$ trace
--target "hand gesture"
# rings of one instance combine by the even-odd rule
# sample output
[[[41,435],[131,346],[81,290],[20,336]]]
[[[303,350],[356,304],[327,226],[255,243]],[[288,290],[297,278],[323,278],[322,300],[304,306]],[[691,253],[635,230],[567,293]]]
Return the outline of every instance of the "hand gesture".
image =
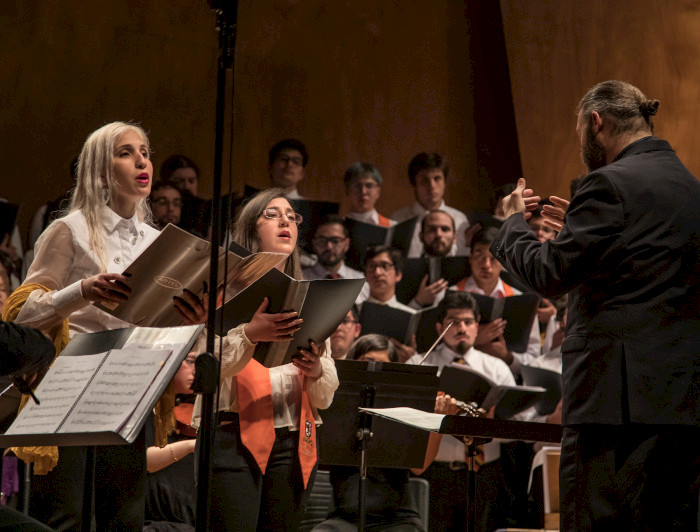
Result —
[[[260,342],[283,341],[292,339],[293,334],[298,331],[303,320],[297,318],[297,312],[290,312],[274,314],[269,314],[265,312],[269,304],[269,300],[266,296],[249,323],[246,324],[244,328],[245,333],[249,340],[254,343]]]
[[[504,333],[507,321],[499,318],[485,324],[480,324],[475,341],[475,345],[486,344],[495,340]]]
[[[127,301],[132,289],[125,284],[127,277],[123,275],[114,273],[100,273],[81,281],[81,289],[83,297],[89,301],[116,302],[120,302]]]
[[[434,413],[438,414],[447,415],[457,415],[460,411],[456,399],[448,395],[438,391],[435,404]]]
[[[551,196],[549,198],[553,205],[543,205],[542,215],[545,225],[559,232],[562,230],[564,223],[564,218],[570,204],[568,200],[555,196]]]
[[[298,353],[292,357],[292,362],[305,376],[312,378],[317,378],[321,376],[322,370],[320,359],[320,355],[318,347],[313,340],[309,339],[309,348],[298,347]]]
[[[403,363],[416,354],[417,344],[415,335],[413,335],[411,341],[411,345],[406,345],[392,338],[390,340],[394,346],[397,355],[400,363]]]
[[[428,285],[428,276],[426,273],[421,282],[418,291],[415,297],[415,301],[422,306],[425,307],[429,306],[433,304],[438,293],[445,290],[448,286],[448,282],[441,278],[434,283]]]
[[[183,289],[183,294],[180,296],[173,296],[173,304],[175,309],[180,315],[186,325],[200,324],[206,322],[208,315],[208,294],[205,292],[201,301],[194,293],[187,289]]]
[[[509,365],[513,362],[513,354],[508,350],[503,334],[493,340],[484,344],[475,344],[475,347],[479,350],[487,354],[501,359]]]
[[[536,210],[541,198],[533,195],[534,193],[532,189],[526,189],[526,180],[521,177],[518,181],[516,189],[508,196],[503,199],[504,217],[509,218],[512,214],[519,213],[524,213],[525,220],[532,216],[531,211]]]

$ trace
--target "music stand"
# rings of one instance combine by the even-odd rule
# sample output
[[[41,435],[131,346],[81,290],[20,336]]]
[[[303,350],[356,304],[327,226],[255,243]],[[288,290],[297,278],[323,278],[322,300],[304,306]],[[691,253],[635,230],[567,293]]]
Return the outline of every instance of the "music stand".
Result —
[[[467,446],[468,466],[467,491],[467,532],[473,532],[475,528],[475,476],[473,468],[473,459],[476,453],[477,446],[489,441],[494,438],[561,443],[562,429],[560,425],[541,423],[505,420],[449,415],[442,416],[435,414],[432,418],[441,423],[430,426],[411,423],[407,416],[397,413],[372,411],[367,413],[400,423],[427,431],[450,435],[458,438],[462,438]]]
[[[437,367],[410,365],[394,363],[336,360],[336,366],[340,384],[330,408],[324,412],[324,429],[319,431],[319,451],[320,463],[327,465],[356,466],[360,470],[358,515],[359,519],[358,531],[364,531],[366,516],[367,467],[402,468],[419,468],[423,466],[429,435],[425,432],[418,433],[409,427],[397,427],[395,423],[378,418],[373,421],[372,416],[359,411],[358,407],[377,407],[408,406],[430,412],[434,409],[438,383]]]

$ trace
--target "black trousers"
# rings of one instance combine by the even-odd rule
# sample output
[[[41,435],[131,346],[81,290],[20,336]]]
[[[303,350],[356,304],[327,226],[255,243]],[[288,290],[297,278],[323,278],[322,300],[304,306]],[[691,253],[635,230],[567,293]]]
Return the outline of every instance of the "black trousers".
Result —
[[[564,428],[560,469],[561,530],[578,532],[624,530],[665,532],[698,530],[698,497],[700,485],[700,428],[689,426],[665,426],[630,424],[621,426],[601,425],[581,425]]]
[[[144,522],[145,502],[146,451],[143,429],[132,445],[96,446],[95,482],[94,491],[95,525],[97,531],[130,530],[141,530]],[[46,475],[33,475],[30,505],[30,515],[58,531],[80,531],[81,525],[87,447],[60,447],[59,452],[59,462],[55,469]]]
[[[266,474],[262,474],[254,458],[241,441],[239,424],[235,418],[232,422],[216,427],[212,452],[211,503],[210,530],[235,530],[241,532],[261,530],[277,531],[296,530],[303,516],[316,473],[315,466],[305,491],[298,455],[299,432],[286,429],[277,429],[275,442],[267,465]]]

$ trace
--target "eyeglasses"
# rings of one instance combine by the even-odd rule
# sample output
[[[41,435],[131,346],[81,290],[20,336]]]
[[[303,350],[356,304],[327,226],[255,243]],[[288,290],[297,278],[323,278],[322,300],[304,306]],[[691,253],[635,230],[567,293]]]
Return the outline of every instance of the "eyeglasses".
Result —
[[[303,157],[291,157],[287,155],[279,155],[275,160],[275,162],[279,162],[286,165],[286,164],[291,163],[296,166],[303,166]]]
[[[372,272],[378,269],[384,272],[388,272],[395,267],[393,263],[387,262],[371,262],[366,265],[366,270]]]
[[[365,189],[371,191],[379,187],[378,183],[372,182],[354,182],[349,187],[351,191],[359,192]]]
[[[319,247],[326,247],[329,243],[334,246],[338,246],[344,243],[346,239],[345,237],[332,237],[328,238],[324,237],[317,237],[313,239],[313,243]]]
[[[182,208],[183,204],[182,200],[179,199],[169,200],[166,198],[160,198],[154,201],[153,200],[152,204],[161,207],[166,207],[171,205],[177,208]]]
[[[470,326],[475,324],[476,320],[473,318],[466,318],[462,319],[452,318],[448,320],[447,321],[445,325],[447,326],[451,325],[454,327],[458,326],[459,324],[463,324],[466,326]]]
[[[352,324],[358,323],[357,321],[351,318],[347,318],[347,316],[341,323],[342,325],[347,326],[351,325]]]
[[[280,220],[284,215],[289,223],[294,223],[299,226],[303,221],[303,217],[299,214],[292,212],[280,213],[282,212],[275,208],[267,208],[262,211],[262,215],[267,219],[274,220]]]

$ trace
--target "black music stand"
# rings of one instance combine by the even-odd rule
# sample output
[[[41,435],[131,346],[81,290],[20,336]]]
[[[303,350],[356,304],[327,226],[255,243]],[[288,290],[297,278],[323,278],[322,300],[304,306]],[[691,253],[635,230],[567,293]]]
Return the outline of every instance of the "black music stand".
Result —
[[[368,412],[373,415],[427,431],[450,435],[464,439],[467,448],[468,464],[467,493],[467,532],[473,532],[475,528],[475,514],[473,510],[475,502],[475,474],[473,468],[473,462],[477,446],[487,442],[494,438],[561,443],[562,429],[560,425],[541,423],[492,419],[450,415],[443,416],[439,426],[430,427],[414,424],[404,418],[388,412]]]
[[[397,427],[395,423],[379,418],[373,421],[372,416],[359,411],[358,407],[372,407],[383,408],[399,406],[408,406],[429,412],[433,411],[438,384],[437,367],[391,363],[337,360],[336,365],[341,387],[335,392],[333,404],[323,413],[324,420],[323,429],[319,431],[319,451],[320,463],[327,465],[354,466],[360,468],[359,501],[359,531],[364,531],[366,516],[365,498],[367,483],[367,467],[402,468],[419,468],[423,466],[429,434],[422,432],[417,438],[415,430],[408,427]]]

